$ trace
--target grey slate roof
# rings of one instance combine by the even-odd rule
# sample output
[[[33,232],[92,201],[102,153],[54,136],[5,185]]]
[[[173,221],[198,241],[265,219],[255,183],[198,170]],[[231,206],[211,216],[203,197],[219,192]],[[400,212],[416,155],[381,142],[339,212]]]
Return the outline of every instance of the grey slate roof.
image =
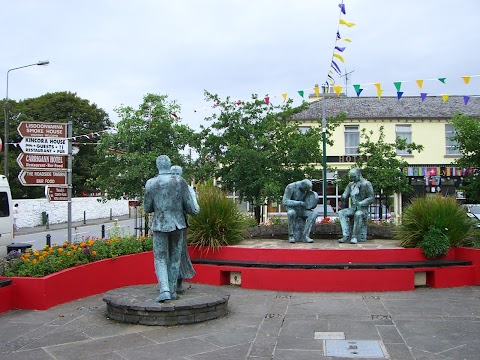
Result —
[[[422,103],[421,96],[403,97],[399,100],[395,97],[349,97],[332,95],[334,96],[325,96],[325,105],[326,117],[338,115],[343,112],[347,114],[347,119],[388,119],[397,118],[419,119],[426,118],[430,119],[451,118],[456,112],[460,112],[468,116],[475,117],[480,117],[480,97],[471,97],[467,105],[465,105],[463,96],[450,96],[445,103],[441,96],[437,96],[427,97]],[[317,119],[322,117],[322,99],[309,103],[309,108],[297,114],[292,118],[295,120],[310,120]]]

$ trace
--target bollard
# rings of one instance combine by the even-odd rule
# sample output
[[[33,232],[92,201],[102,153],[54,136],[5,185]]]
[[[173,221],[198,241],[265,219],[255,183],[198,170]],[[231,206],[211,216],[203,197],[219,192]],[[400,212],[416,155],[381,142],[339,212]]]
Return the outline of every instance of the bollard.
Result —
[[[86,224],[86,211],[84,211],[83,225],[84,224]]]
[[[46,214],[46,229],[49,229],[49,216],[50,215]]]
[[[112,220],[112,208],[110,208],[110,220]]]
[[[104,239],[105,239],[105,227],[104,223],[101,227],[101,238]]]
[[[49,247],[51,247],[51,236],[52,235],[48,234],[46,236],[46,245]]]

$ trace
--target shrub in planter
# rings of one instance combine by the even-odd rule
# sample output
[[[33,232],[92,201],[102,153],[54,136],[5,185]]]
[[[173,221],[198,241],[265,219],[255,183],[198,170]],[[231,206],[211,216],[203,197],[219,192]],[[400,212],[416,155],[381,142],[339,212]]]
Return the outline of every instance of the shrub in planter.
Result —
[[[442,230],[448,238],[451,246],[457,246],[469,244],[472,240],[475,233],[472,220],[467,217],[464,210],[456,201],[453,197],[443,197],[439,196],[417,198],[412,201],[404,210],[401,224],[397,226],[395,233],[395,238],[400,240],[400,246],[407,247],[419,247],[420,242],[423,240],[428,231],[434,227]]]
[[[189,228],[187,234],[188,240],[188,244],[199,247],[206,247],[215,249],[223,246],[236,244],[245,238],[246,234],[247,221],[244,215],[238,211],[237,204],[226,197],[222,190],[212,185],[204,185],[199,187],[198,203],[200,207],[200,213],[196,216],[189,216]]]
[[[450,247],[450,241],[448,237],[439,229],[433,226],[425,235],[423,239],[419,244],[420,247],[427,258],[434,258],[446,255]]]

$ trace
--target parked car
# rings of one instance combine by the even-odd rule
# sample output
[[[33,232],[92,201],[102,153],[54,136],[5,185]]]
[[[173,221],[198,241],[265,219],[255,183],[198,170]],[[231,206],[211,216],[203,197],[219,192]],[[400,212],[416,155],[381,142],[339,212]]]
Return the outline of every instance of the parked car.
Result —
[[[324,218],[324,208],[323,204],[319,204],[313,209],[318,215],[316,221],[317,223],[321,222]],[[327,205],[327,218],[331,219],[330,220],[330,221],[334,221],[336,219],[338,219],[338,214],[336,213],[331,205]]]
[[[380,218],[380,205],[378,204],[373,204],[369,206],[370,219],[375,221],[380,220],[384,220],[389,222],[393,222],[394,214],[394,213],[389,212],[386,206],[382,204],[382,213]]]
[[[467,216],[472,219],[476,221],[476,225],[479,229],[480,227],[480,204],[465,204],[464,206],[467,212]]]

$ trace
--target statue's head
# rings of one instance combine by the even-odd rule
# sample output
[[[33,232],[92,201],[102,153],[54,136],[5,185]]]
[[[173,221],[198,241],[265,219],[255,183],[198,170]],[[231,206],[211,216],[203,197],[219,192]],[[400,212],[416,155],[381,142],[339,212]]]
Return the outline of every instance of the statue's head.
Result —
[[[157,157],[156,162],[157,167],[159,171],[159,173],[169,173],[170,171],[171,166],[171,162],[168,156],[164,155],[161,155]]]
[[[183,172],[182,167],[177,165],[173,165],[172,167],[171,165],[170,172],[173,174],[181,176]]]
[[[357,182],[359,182],[362,178],[361,172],[359,168],[354,168],[349,171],[349,177],[350,181]]]
[[[305,191],[311,190],[312,188],[312,183],[309,179],[305,179],[300,181],[300,188]]]

